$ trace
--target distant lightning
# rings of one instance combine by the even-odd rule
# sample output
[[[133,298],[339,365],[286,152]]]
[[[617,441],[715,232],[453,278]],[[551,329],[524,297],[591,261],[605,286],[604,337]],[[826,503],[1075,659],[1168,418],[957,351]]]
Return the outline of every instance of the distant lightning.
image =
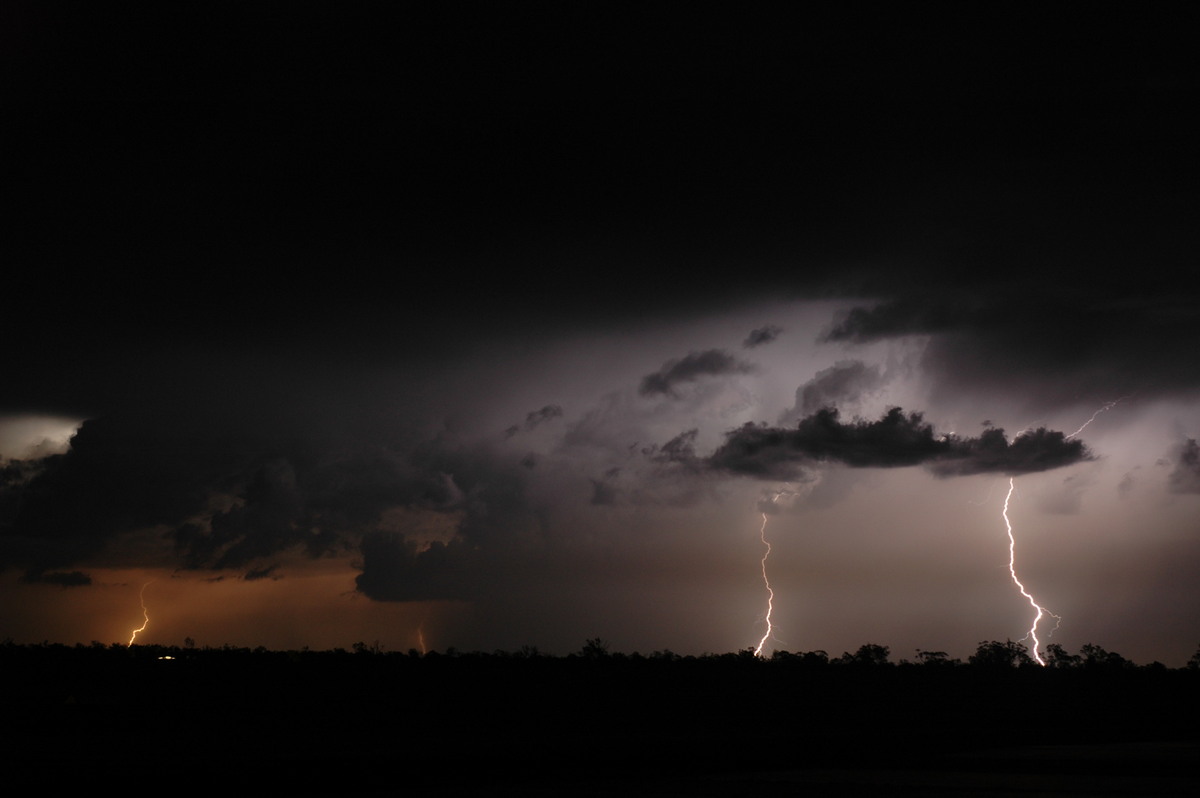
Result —
[[[761,561],[761,568],[763,581],[768,594],[767,608],[765,616],[766,630],[754,652],[756,656],[760,656],[766,642],[772,635],[773,628],[772,623],[772,617],[774,593],[770,585],[766,567],[767,561],[771,552],[771,546],[765,535],[768,517],[765,511],[761,514],[763,520],[760,532],[760,537],[765,547],[765,551]]]
[[[1003,514],[1009,540],[1009,568],[1011,577],[1023,596],[1028,600],[1036,612],[1034,620],[1026,637],[1032,641],[1032,656],[1039,665],[1046,666],[1038,651],[1040,644],[1037,634],[1039,623],[1047,614],[1056,619],[1056,630],[1061,622],[1061,617],[1039,605],[1017,577],[1015,566],[1015,541],[1008,513],[1009,502],[1015,490],[1015,479],[1010,477],[1009,490],[1004,501]],[[1078,435],[1085,429],[1102,413],[1109,410],[1128,397],[1123,396],[1106,403],[1093,413],[1091,417],[1076,430],[1068,435],[1063,439],[1070,439]],[[1017,438],[1027,430],[1024,430],[1016,436]]]
[[[760,538],[765,548],[761,563],[762,578],[768,595],[767,608],[765,616],[766,630],[754,652],[755,656],[762,656],[762,652],[767,640],[772,638],[773,631],[772,618],[774,593],[769,581],[767,570],[767,564],[771,551],[771,545],[765,534],[768,521],[768,513],[764,510],[762,514],[762,524],[760,528]],[[780,496],[790,491],[778,491],[771,497],[771,504],[774,505]]]
[[[128,646],[132,646],[135,640],[137,635],[143,631],[148,627],[149,621],[148,609],[144,599],[144,593],[146,588],[153,580],[143,585],[139,594],[139,598],[143,612],[144,618],[144,622],[140,628],[133,630],[129,641]]]
[[[1110,409],[1128,396],[1122,396],[1115,400],[1108,402],[1094,413],[1085,423],[1072,433],[1065,436],[1065,439],[1069,439],[1079,434],[1088,426],[1102,413]]]
[[[1007,530],[1009,541],[1009,567],[1011,578],[1022,594],[1036,611],[1036,615],[1027,636],[1032,640],[1032,653],[1035,661],[1044,668],[1045,664],[1038,651],[1040,644],[1037,634],[1038,626],[1044,616],[1048,614],[1061,623],[1061,617],[1047,610],[1037,603],[1018,578],[1015,567],[1015,541],[1008,513],[1009,502],[1015,490],[1015,479],[1010,477],[1010,486],[1004,502],[1003,515]]]

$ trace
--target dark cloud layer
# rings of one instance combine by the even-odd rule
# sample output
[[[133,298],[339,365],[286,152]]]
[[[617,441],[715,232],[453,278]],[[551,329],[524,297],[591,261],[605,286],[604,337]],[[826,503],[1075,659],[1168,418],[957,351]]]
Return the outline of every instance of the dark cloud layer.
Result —
[[[678,396],[676,389],[680,384],[694,382],[703,377],[751,373],[754,369],[753,365],[737,359],[725,351],[718,349],[712,349],[699,352],[692,352],[683,358],[668,361],[656,372],[646,375],[642,380],[638,391],[644,396],[665,395],[675,398]]]
[[[978,438],[939,437],[919,412],[907,414],[895,407],[877,421],[856,420],[842,423],[837,410],[829,407],[802,419],[794,429],[748,424],[728,433],[725,442],[707,460],[712,468],[762,479],[786,481],[796,479],[805,469],[828,461],[856,468],[877,467],[885,468],[924,465],[942,477],[984,473],[1020,474],[1052,469],[1088,459],[1091,455],[1080,440],[1066,440],[1064,433],[1040,429],[1019,436],[1010,443],[1001,429],[990,429]]]
[[[51,584],[66,588],[87,586],[92,584],[92,579],[87,573],[77,571],[27,572],[22,576],[22,582],[31,583]]]
[[[782,328],[776,325],[770,324],[751,331],[743,342],[743,348],[753,348],[773,342],[782,332]]]
[[[72,439],[69,451],[35,463],[11,462],[4,467],[0,495],[0,568],[18,567],[39,580],[59,569],[102,561],[107,547],[126,534],[148,529],[165,544],[147,555],[149,563],[204,570],[244,569],[249,579],[276,574],[276,558],[289,556],[316,557],[353,550],[389,508],[404,507],[457,516],[448,526],[471,545],[501,545],[514,526],[528,523],[520,476],[529,470],[516,462],[499,464],[484,449],[467,446],[450,434],[402,442],[393,435],[379,433],[365,438],[343,432],[328,438],[313,429],[329,430],[328,418],[308,414],[273,426],[252,414],[235,422],[220,413],[176,415],[164,410],[158,414],[124,414],[86,421]]]
[[[523,428],[527,431],[532,430],[544,423],[555,418],[561,418],[563,414],[563,410],[561,406],[551,404],[543,407],[539,410],[529,412],[526,417]],[[505,432],[506,437],[511,437],[523,429],[520,425],[512,425]]]
[[[839,316],[821,338],[828,343],[862,344],[914,335],[930,337],[922,358],[923,370],[934,379],[939,396],[1006,393],[1016,386],[1026,401],[1045,406],[1068,404],[1083,395],[1099,402],[1121,394],[1176,395],[1200,390],[1200,360],[1178,354],[1200,349],[1200,312],[1194,288],[1184,281],[1159,286],[1153,280],[1116,283],[1085,273],[1045,286],[1032,275],[1022,277],[1030,287],[979,285],[976,291],[928,291],[912,296],[902,289],[899,296],[874,305],[853,308]]]

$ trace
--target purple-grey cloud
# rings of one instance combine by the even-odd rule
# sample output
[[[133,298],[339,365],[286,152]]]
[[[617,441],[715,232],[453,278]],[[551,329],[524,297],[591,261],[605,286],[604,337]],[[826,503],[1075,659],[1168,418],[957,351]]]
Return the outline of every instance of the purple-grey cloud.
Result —
[[[776,325],[769,324],[762,327],[752,330],[743,341],[743,348],[753,348],[773,342],[782,332],[782,328]]]
[[[1189,438],[1179,446],[1175,456],[1175,466],[1168,478],[1169,490],[1174,493],[1200,493],[1200,446],[1195,439]]]
[[[539,410],[528,412],[523,427],[527,431],[532,430],[550,420],[563,417],[563,410],[561,406],[553,404],[547,404]],[[509,438],[521,431],[522,425],[512,425],[505,430],[505,437]]]
[[[773,480],[794,480],[808,468],[828,461],[856,468],[876,467],[887,468],[924,465],[941,477],[985,473],[1018,474],[1052,469],[1091,458],[1081,440],[1068,440],[1063,433],[1039,428],[1009,442],[1001,429],[988,429],[978,439],[936,435],[921,413],[906,414],[899,408],[890,409],[879,421],[856,420],[842,423],[836,408],[825,408],[801,420],[794,429],[747,424],[728,433],[725,441],[707,460],[710,467],[731,473]]]
[[[692,352],[683,358],[667,361],[659,370],[644,377],[640,385],[639,392],[644,396],[651,396],[659,394],[677,398],[676,387],[682,383],[694,382],[702,377],[749,373],[754,370],[754,366],[738,359],[721,349],[711,349],[700,352]]]
[[[835,407],[845,403],[856,402],[866,394],[878,389],[888,381],[882,376],[878,366],[867,366],[859,360],[843,360],[826,369],[820,371],[809,381],[797,388],[795,406],[784,413],[780,419],[780,424],[787,424],[814,413],[824,407]]]

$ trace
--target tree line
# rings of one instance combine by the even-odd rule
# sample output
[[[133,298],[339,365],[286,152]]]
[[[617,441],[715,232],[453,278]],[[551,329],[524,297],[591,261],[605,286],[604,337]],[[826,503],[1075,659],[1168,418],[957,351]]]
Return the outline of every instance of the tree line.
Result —
[[[591,662],[740,662],[764,664],[776,663],[813,668],[835,667],[868,668],[914,668],[1035,669],[1172,670],[1158,661],[1140,665],[1116,652],[1088,642],[1074,654],[1058,643],[1048,644],[1042,654],[1044,666],[1039,664],[1023,641],[981,641],[974,652],[964,660],[941,651],[917,649],[913,657],[894,659],[888,646],[869,643],[835,657],[823,650],[801,651],[776,650],[769,656],[759,656],[750,648],[724,653],[678,654],[666,648],[648,653],[613,651],[609,642],[600,637],[587,639],[579,650],[558,656],[529,645],[516,650],[461,651],[451,646],[443,651],[410,649],[406,652],[385,649],[379,642],[354,642],[350,648],[274,650],[261,646],[253,648],[228,645],[199,647],[188,637],[183,646],[91,642],[72,645],[58,643],[18,644],[9,639],[0,642],[0,654],[13,654],[19,651],[110,653],[141,658],[168,660],[237,655],[292,659],[371,658],[419,660],[579,660]],[[1200,645],[1182,669],[1200,671]]]

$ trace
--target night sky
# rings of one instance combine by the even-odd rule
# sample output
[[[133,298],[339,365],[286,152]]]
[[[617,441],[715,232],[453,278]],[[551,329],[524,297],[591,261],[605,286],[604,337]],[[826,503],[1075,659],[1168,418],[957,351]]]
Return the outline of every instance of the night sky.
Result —
[[[328,648],[375,641],[387,649],[575,651],[596,636],[622,651],[727,652],[756,646],[766,630],[760,531],[766,518],[775,648],[838,654],[870,641],[909,658],[920,648],[965,658],[980,641],[1024,638],[1033,614],[1008,573],[1007,492],[1020,580],[1062,623],[1049,642],[1099,645],[1140,663],[1184,664],[1200,643],[1200,312],[1195,276],[1200,230],[1197,15],[1187,4],[867,4],[813,11],[805,5],[698,3],[208,3],[189,6],[7,2],[0,11],[3,214],[0,296],[0,640],[126,643],[148,609],[144,643]]]

